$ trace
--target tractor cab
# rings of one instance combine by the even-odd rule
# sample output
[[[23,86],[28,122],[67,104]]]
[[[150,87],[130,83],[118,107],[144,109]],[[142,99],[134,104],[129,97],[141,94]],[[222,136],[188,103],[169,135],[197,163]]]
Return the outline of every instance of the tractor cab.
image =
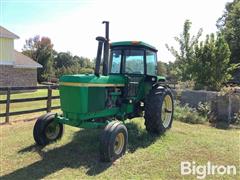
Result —
[[[157,49],[154,47],[143,42],[139,41],[125,41],[123,42],[116,42],[111,44],[110,69],[110,74],[124,74],[132,76],[136,75],[137,76],[142,76],[147,75],[156,76],[157,74]]]
[[[141,41],[124,41],[120,42],[115,42],[110,44],[110,57],[109,68],[110,66],[109,73],[111,75],[124,75],[128,80],[126,92],[128,97],[134,97],[138,96],[141,91],[137,90],[142,86],[140,84],[148,80],[153,81],[157,81],[157,49],[150,45]]]

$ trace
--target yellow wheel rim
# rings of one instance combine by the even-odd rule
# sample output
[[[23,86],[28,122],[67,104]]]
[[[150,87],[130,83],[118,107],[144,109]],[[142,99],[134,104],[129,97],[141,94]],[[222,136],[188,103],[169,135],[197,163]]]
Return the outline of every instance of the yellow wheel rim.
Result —
[[[51,140],[55,140],[58,136],[60,132],[60,127],[58,123],[52,122],[46,127],[45,133],[46,137]]]
[[[161,116],[163,125],[166,129],[168,127],[170,123],[172,118],[173,104],[172,99],[170,95],[166,95],[164,98],[162,106]]]
[[[115,139],[114,146],[114,150],[115,154],[119,155],[119,153],[120,155],[122,151],[124,146],[125,141],[124,136],[124,134],[122,133],[118,133],[118,134]]]

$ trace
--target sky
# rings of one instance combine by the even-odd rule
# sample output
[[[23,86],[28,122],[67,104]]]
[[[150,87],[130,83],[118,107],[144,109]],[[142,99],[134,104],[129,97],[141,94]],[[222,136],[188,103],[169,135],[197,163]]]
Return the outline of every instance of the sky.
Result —
[[[164,45],[168,44],[177,48],[179,46],[173,38],[179,36],[183,28],[184,20],[189,19],[192,23],[191,35],[196,35],[200,27],[203,28],[203,40],[206,34],[217,32],[216,23],[217,19],[222,16],[226,3],[232,0],[0,0],[0,25],[21,37],[15,41],[15,49],[21,51],[25,43],[25,40],[38,35],[51,38],[55,50],[66,52],[68,51],[75,55],[93,58],[96,56],[97,48],[97,41],[94,39],[98,36],[104,36],[105,27],[101,21],[110,21],[110,38],[111,42],[128,40],[143,41],[154,46],[158,49],[158,60],[165,62],[174,61],[174,58]]]

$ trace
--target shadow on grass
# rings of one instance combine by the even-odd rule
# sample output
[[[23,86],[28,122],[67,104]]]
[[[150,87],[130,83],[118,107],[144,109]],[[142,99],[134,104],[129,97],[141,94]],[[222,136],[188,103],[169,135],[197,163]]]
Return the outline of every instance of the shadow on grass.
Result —
[[[42,158],[41,160],[8,174],[1,177],[2,180],[7,179],[41,179],[56,172],[65,168],[69,168],[76,169],[82,167],[86,168],[87,170],[86,174],[90,176],[94,176],[101,173],[111,166],[113,163],[104,163],[99,160],[98,145],[99,147],[99,137],[102,130],[81,130],[74,134],[71,142],[60,147],[59,147],[45,151],[43,150],[45,149],[35,145],[32,145],[23,149],[18,152],[19,154],[26,153],[38,153]],[[153,143],[157,138],[151,135],[134,123],[127,123],[126,125],[128,129],[129,135],[129,140],[128,151],[132,153],[139,148],[143,148],[148,146]]]

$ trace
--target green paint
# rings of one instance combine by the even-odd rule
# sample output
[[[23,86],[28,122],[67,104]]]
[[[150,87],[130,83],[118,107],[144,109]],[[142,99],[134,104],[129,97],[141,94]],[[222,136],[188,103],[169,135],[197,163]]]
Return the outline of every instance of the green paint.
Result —
[[[94,112],[103,110],[105,107],[106,95],[105,90],[106,92],[106,88],[104,87],[89,87],[88,90],[88,112]]]
[[[123,96],[122,91],[119,91],[119,88],[125,88],[129,84],[127,76],[121,74],[117,75],[112,74],[108,76],[98,76],[91,74],[79,74],[77,75],[65,75],[60,78],[60,96],[61,108],[63,112],[63,115],[56,115],[56,121],[73,126],[83,128],[97,128],[106,126],[112,119],[117,118],[123,121],[128,117],[128,115],[134,112],[135,103],[138,103],[139,101],[143,101],[151,89],[154,82],[146,82],[146,75],[142,75],[142,77],[139,83],[136,97],[127,97]],[[144,48],[150,49],[153,51],[157,51],[155,47],[140,41],[138,42],[124,41],[122,42],[116,42],[111,44],[111,47],[124,46],[140,46]],[[161,76],[157,76],[158,81],[166,81],[165,77]],[[118,107],[115,107],[116,103],[118,99],[123,100]],[[112,106],[106,106],[107,102],[111,102]]]
[[[105,109],[101,111],[90,113],[81,114],[73,113],[63,113],[63,115],[58,115],[55,117],[58,122],[72,126],[83,128],[88,127],[93,128],[97,126],[103,126],[107,124],[107,122],[103,123],[97,122],[93,119],[104,117],[112,117],[118,114],[120,110],[119,108],[112,108],[110,109]],[[92,125],[92,126],[89,125],[93,124]]]
[[[86,75],[80,74],[76,74],[78,75],[65,75],[60,78],[60,82],[66,82],[83,83],[87,83],[104,84],[124,84],[125,82],[124,77],[120,75],[116,75],[102,76],[98,76],[100,77],[93,75],[95,74],[84,74]]]
[[[149,48],[155,51],[157,51],[157,49],[153,46],[141,41],[122,41],[120,42],[115,42],[111,43],[111,48],[113,48],[117,46],[133,46],[131,47],[138,46],[142,46],[146,48]]]
[[[100,111],[104,109],[105,108],[106,94],[106,88],[104,87],[84,87],[66,86],[60,85],[60,96],[61,108],[62,110],[65,114],[70,113],[83,114],[91,112]],[[65,82],[78,83],[109,84],[125,84],[125,78],[122,76],[118,75],[100,76],[98,77],[94,75],[67,75],[60,78],[60,83]]]
[[[162,76],[157,76],[158,81],[161,81],[165,82],[166,81],[166,77]]]
[[[60,86],[59,90],[60,94],[60,98],[61,108],[63,112],[82,113],[87,113],[88,111],[88,87],[76,87],[64,86]]]

